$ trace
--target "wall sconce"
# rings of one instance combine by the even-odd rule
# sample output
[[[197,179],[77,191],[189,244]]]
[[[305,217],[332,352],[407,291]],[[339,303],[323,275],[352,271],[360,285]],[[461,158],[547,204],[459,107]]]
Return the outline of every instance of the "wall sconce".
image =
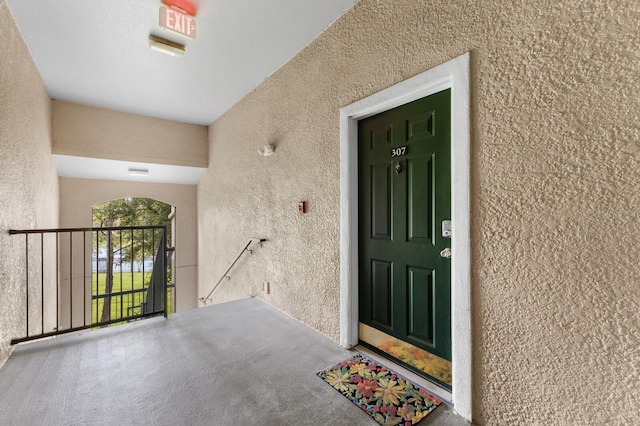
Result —
[[[275,150],[274,146],[270,144],[268,144],[258,149],[259,154],[262,156],[269,156],[274,154]]]

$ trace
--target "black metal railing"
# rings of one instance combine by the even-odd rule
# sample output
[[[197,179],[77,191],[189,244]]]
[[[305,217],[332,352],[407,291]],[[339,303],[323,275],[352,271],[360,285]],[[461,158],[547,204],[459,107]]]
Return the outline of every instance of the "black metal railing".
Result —
[[[240,252],[227,269],[222,276],[207,295],[208,296],[199,298],[200,302],[201,302],[205,305],[211,300],[211,296],[225,278],[230,279],[229,273],[236,264],[241,257],[246,252],[252,253],[252,250],[248,248],[252,245],[250,244],[257,242],[261,248],[262,244],[268,240],[261,238],[251,238],[245,246]]]
[[[168,285],[168,271],[173,248],[167,248],[167,228],[163,225],[134,227],[81,228],[30,230],[10,230],[10,235],[24,235],[24,332],[11,340],[12,344],[76,331],[89,328],[103,327],[159,315],[167,315],[171,309],[170,292],[175,292],[175,285]]]

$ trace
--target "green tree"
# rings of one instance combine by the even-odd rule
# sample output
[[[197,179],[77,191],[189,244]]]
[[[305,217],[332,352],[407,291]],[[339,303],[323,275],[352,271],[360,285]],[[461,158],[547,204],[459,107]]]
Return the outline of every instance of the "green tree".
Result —
[[[103,228],[141,226],[152,226],[156,225],[167,226],[168,234],[171,230],[169,216],[171,212],[171,206],[165,203],[156,200],[144,198],[125,198],[115,200],[98,205],[93,208],[93,226]],[[109,321],[111,317],[111,296],[113,285],[113,272],[116,254],[119,254],[119,259],[130,259],[133,269],[134,259],[141,258],[144,262],[144,257],[154,251],[153,238],[145,238],[144,230],[120,231],[107,230],[98,232],[94,242],[96,253],[99,247],[106,247],[107,256],[105,286],[105,296],[100,321],[102,322]],[[114,232],[118,240],[118,248],[114,250]],[[166,235],[166,241],[171,241],[170,235]]]
[[[105,226],[108,220],[114,221],[114,226],[123,226],[170,225],[170,221],[168,217],[171,211],[171,205],[156,200],[144,198],[126,198],[122,199],[118,199],[95,206],[93,210],[93,226]]]

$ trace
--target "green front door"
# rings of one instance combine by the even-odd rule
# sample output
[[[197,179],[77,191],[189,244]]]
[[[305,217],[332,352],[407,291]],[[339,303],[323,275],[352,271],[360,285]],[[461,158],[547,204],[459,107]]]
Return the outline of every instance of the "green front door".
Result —
[[[359,127],[359,320],[361,324],[425,351],[451,363],[451,306],[450,260],[442,251],[450,247],[451,240],[447,235],[447,221],[451,220],[450,131],[450,89],[360,121]]]

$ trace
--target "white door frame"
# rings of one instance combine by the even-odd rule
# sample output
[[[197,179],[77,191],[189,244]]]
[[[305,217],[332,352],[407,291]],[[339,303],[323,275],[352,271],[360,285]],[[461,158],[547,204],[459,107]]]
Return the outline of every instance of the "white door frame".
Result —
[[[472,416],[472,350],[471,311],[470,250],[470,87],[469,77],[470,54],[466,53],[452,60],[340,109],[340,206],[341,224],[340,247],[340,342],[343,347],[349,348],[358,344],[358,121],[449,88],[451,89],[452,211],[452,269],[451,273],[452,347],[452,400],[456,413],[470,421]]]

